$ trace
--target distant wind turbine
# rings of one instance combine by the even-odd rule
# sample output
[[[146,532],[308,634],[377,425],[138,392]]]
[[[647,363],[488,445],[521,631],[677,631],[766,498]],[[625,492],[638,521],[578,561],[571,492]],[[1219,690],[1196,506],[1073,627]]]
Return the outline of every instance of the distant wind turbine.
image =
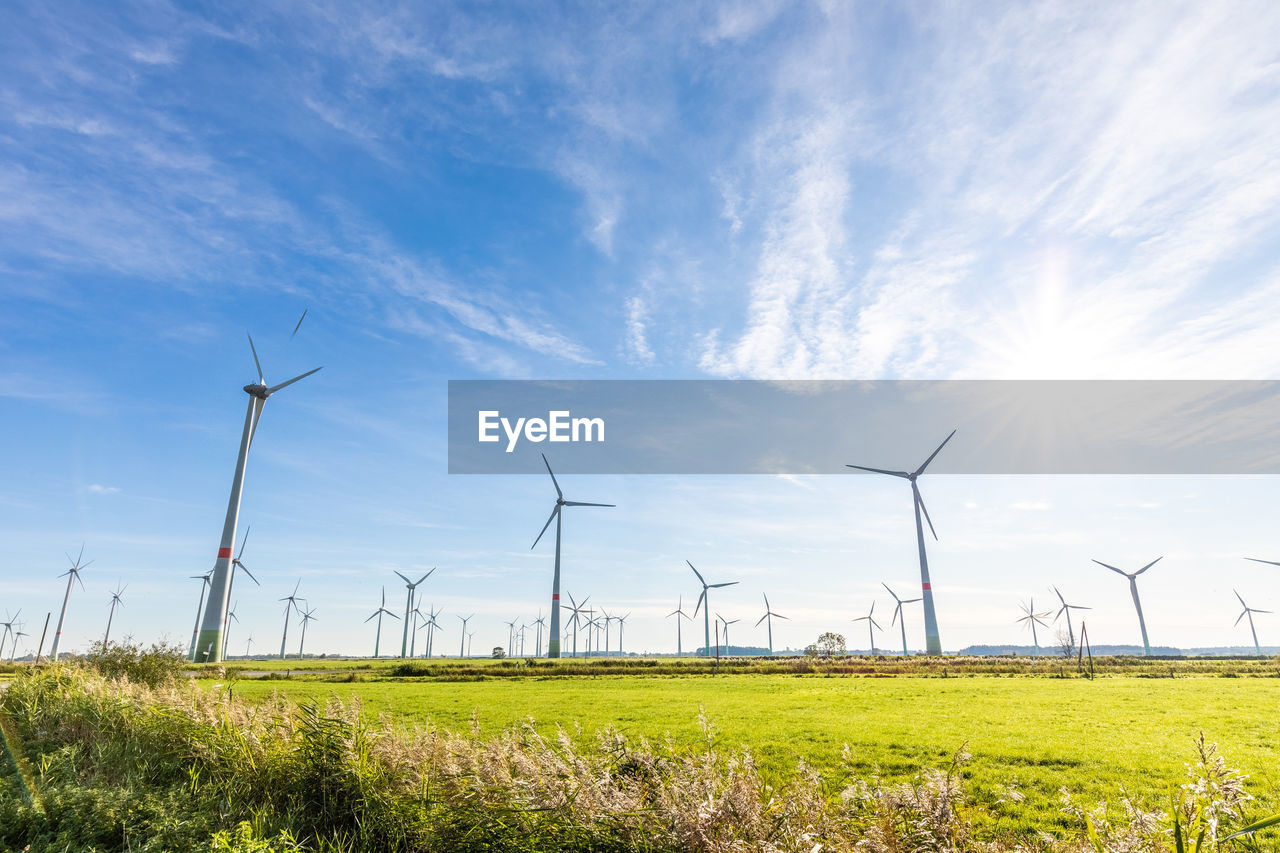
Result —
[[[771,627],[771,619],[775,617],[782,619],[787,619],[788,617],[783,616],[772,611],[766,594],[763,595],[766,606],[765,614],[754,624],[757,628],[762,621],[767,623],[769,655],[773,656],[774,652],[773,647]]]
[[[677,633],[677,657],[682,656],[681,618],[692,621],[692,617],[685,613],[682,608],[682,594],[678,599],[678,605],[676,609],[667,615],[667,618],[676,617]]]
[[[118,582],[117,589],[111,595],[108,621],[104,635],[103,644],[104,651],[106,650],[114,614],[114,611],[118,605],[122,605],[122,601],[121,597],[124,590],[127,586],[121,587]]]
[[[871,655],[875,656],[877,652],[874,642],[874,630],[877,629],[883,630],[873,618],[875,603],[874,600],[867,616],[858,617],[852,620],[853,622],[866,621],[868,625],[871,651]]]
[[[725,651],[726,656],[731,654],[731,648],[729,640],[729,626],[742,620],[739,619],[727,620],[717,612],[716,616],[723,628],[723,632]]]
[[[936,540],[937,536],[917,485],[917,479],[922,475],[933,460],[955,434],[954,429],[926,460],[913,472],[887,470],[856,465],[847,465],[846,467],[908,479],[911,484],[914,505],[924,613],[926,641],[926,652],[931,655],[942,654],[928,566],[922,522],[922,514]]]
[[[424,574],[418,581],[414,582],[398,571],[394,572],[405,582],[407,589],[406,605],[403,629],[402,646],[400,658],[407,658],[410,654],[409,644],[411,630],[413,630],[413,615],[415,591],[416,587],[424,582],[435,570],[434,566],[430,571]]]
[[[3,656],[3,647],[15,630],[15,626],[21,613],[21,608],[18,612],[12,615],[8,615],[8,611],[6,611],[7,621],[0,623],[0,627],[3,627],[4,631],[3,636],[0,636],[0,656]],[[15,640],[15,651],[16,649],[16,638]]]
[[[1247,617],[1252,636],[1255,646],[1255,651],[1258,656],[1262,655],[1258,641],[1254,625],[1253,618],[1253,613],[1268,614],[1272,612],[1249,607],[1237,591],[1232,589],[1243,609],[1240,615],[1234,625],[1238,626],[1241,620]]]
[[[297,604],[299,600],[297,593],[300,583],[300,578],[295,586],[295,590],[290,595],[278,600],[286,602],[284,614],[284,622],[280,652],[280,659],[285,659],[286,655],[287,632],[292,608],[301,611]]]
[[[705,606],[704,613],[704,633],[705,655],[710,657],[711,651],[711,636],[708,593],[710,588],[721,588],[737,584],[738,582],[730,582],[715,584],[708,584],[691,562],[686,559],[686,562],[702,584],[702,590],[696,605],[694,615],[695,617],[699,609]]]
[[[1071,610],[1076,610],[1091,609],[1090,607],[1071,604],[1067,603],[1058,588],[1054,585],[1053,590],[1059,599],[1061,606],[1054,617],[1054,621],[1065,614],[1069,635],[1070,648],[1075,649],[1075,644],[1073,626],[1071,620]]]
[[[1048,612],[1037,612],[1034,607],[1034,600],[1032,597],[1027,603],[1020,605],[1023,611],[1024,616],[1015,621],[1029,627],[1033,635],[1033,645],[1038,655],[1040,649],[1036,627],[1038,625],[1046,627],[1049,625],[1043,620],[1050,615]]]
[[[1095,559],[1094,562],[1110,570],[1128,578],[1133,602],[1137,613],[1144,646],[1144,654],[1150,656],[1150,646],[1136,581],[1137,577],[1149,569],[1163,558],[1158,557],[1137,571],[1130,573]]]
[[[891,626],[896,622],[900,627],[904,657],[909,655],[905,630],[905,616],[903,613],[903,605],[922,601],[922,598],[904,599],[899,598],[894,591],[882,582],[882,586],[887,590],[896,603],[895,609],[891,622]]]
[[[302,627],[298,657],[300,661],[304,655],[305,638],[307,626],[310,621],[319,621],[314,615],[314,608],[309,608],[301,612],[302,620]]]
[[[9,658],[10,663],[14,662],[16,655],[16,650],[18,638],[26,636],[30,636],[26,632],[21,630],[25,623],[20,623],[19,630],[16,630],[13,635],[13,641]]]
[[[618,624],[618,654],[621,655],[624,653],[623,642],[623,632],[626,620],[632,614],[629,612],[624,615],[619,617],[614,617]]]
[[[548,658],[560,658],[560,588],[561,566],[562,521],[563,507],[579,506],[615,507],[609,504],[569,501],[565,499],[556,479],[544,454],[541,454],[557,494],[557,500],[549,518],[533,544],[531,550],[536,546],[549,526],[552,520],[556,520],[556,540],[550,623],[550,636],[548,644]]]
[[[227,628],[223,633],[223,652],[222,656],[224,660],[227,658],[227,646],[229,639],[229,625],[230,621],[239,622],[236,612],[238,605],[237,600],[228,611],[228,624]]]
[[[535,655],[541,658],[541,637],[546,624],[546,620],[539,611],[538,617],[533,622],[537,626],[536,639],[536,650]]]
[[[80,573],[83,569],[92,564],[92,560],[87,563],[81,563],[85,546],[83,544],[78,556],[73,562],[67,553],[68,560],[72,562],[72,566],[64,573],[68,578],[66,591],[51,650],[51,658],[56,661],[58,657],[61,637],[73,581],[80,583],[82,589],[84,588]]]
[[[221,537],[209,590],[208,604],[204,611],[200,632],[193,655],[201,648],[208,649],[208,661],[215,662],[222,660],[222,635],[227,619],[226,614],[231,592],[232,554],[249,451],[262,412],[269,397],[284,388],[317,372],[319,367],[274,386],[266,386],[262,368],[250,335],[249,341],[257,372],[257,382],[243,387],[249,398],[235,470]]]
[[[383,586],[380,606],[371,616],[364,620],[366,624],[376,617],[378,619],[375,638],[375,649],[374,658],[380,657],[380,640],[381,624],[383,615],[389,616],[396,619],[400,619],[395,613],[386,608],[386,599],[385,586]]]
[[[189,576],[193,579],[198,579],[202,580],[202,584],[195,622],[188,652],[188,659],[195,660],[195,648],[203,612],[205,591],[209,588],[213,571],[212,569],[204,575],[198,576]]]
[[[570,602],[570,626],[572,627],[573,637],[572,656],[577,658],[578,654],[577,640],[579,624],[585,610],[585,606],[590,597],[586,596],[581,604],[577,603],[573,598],[571,594],[568,594]]]
[[[462,638],[460,644],[460,657],[466,658],[466,645],[467,625],[470,619],[474,617],[474,613],[465,618],[458,616],[458,617],[462,623]]]

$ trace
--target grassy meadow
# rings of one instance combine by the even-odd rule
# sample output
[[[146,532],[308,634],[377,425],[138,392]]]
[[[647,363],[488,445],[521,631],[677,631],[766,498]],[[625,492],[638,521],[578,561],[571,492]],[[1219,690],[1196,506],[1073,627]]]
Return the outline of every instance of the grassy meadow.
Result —
[[[846,668],[869,668],[872,673],[758,674],[751,672],[713,676],[696,661],[668,662],[681,670],[645,677],[643,667],[619,675],[602,666],[591,676],[564,676],[567,664],[538,668],[526,677],[457,677],[480,666],[494,673],[493,663],[430,663],[432,677],[405,680],[388,677],[398,664],[379,662],[374,670],[351,669],[347,683],[324,679],[272,680],[230,678],[201,681],[255,702],[277,694],[296,700],[357,700],[366,717],[385,716],[397,724],[463,732],[475,723],[487,737],[529,721],[546,736],[560,726],[582,741],[609,727],[633,736],[688,745],[703,738],[700,716],[705,715],[720,746],[750,749],[765,778],[784,779],[804,760],[838,785],[853,777],[903,781],[917,776],[923,768],[945,766],[962,750],[973,756],[964,773],[969,792],[1001,830],[1051,829],[1065,825],[1059,792],[1064,787],[1088,803],[1126,793],[1153,803],[1167,801],[1169,786],[1182,782],[1194,738],[1202,729],[1235,766],[1251,776],[1250,789],[1263,809],[1279,809],[1280,677],[1241,677],[1224,662],[1144,662],[1130,675],[1108,675],[1094,679],[1050,677],[1059,667],[1054,662],[1014,662],[1006,674],[991,673],[1010,662],[986,661],[987,674],[968,673],[953,661],[949,677],[883,677],[897,665],[889,661],[849,661]],[[1255,676],[1275,673],[1275,661],[1241,661]],[[1130,664],[1111,662],[1113,672],[1134,668]]]

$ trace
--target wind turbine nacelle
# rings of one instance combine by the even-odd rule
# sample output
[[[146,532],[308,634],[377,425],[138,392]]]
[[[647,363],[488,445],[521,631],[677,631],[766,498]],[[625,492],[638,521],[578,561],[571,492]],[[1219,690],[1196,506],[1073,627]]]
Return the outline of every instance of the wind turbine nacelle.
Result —
[[[265,400],[269,395],[269,389],[263,384],[250,384],[243,387],[243,390],[250,395]]]

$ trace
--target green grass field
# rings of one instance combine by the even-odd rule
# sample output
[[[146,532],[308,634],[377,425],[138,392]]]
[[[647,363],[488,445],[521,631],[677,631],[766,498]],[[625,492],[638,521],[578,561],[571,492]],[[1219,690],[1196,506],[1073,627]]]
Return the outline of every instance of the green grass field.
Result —
[[[1173,678],[1110,677],[1093,680],[1034,677],[885,678],[764,675],[496,679],[476,682],[434,681],[377,681],[343,684],[308,681],[235,681],[235,693],[250,698],[278,691],[294,699],[357,698],[368,715],[387,715],[400,723],[456,729],[469,725],[474,714],[485,733],[532,720],[544,732],[559,724],[583,738],[604,727],[615,727],[630,736],[689,742],[701,736],[698,713],[705,712],[721,745],[748,747],[768,774],[786,774],[803,758],[839,784],[850,776],[907,779],[929,766],[946,766],[961,747],[973,755],[967,775],[976,800],[989,808],[1002,829],[1048,828],[1062,823],[1058,791],[1065,787],[1087,804],[1125,792],[1163,803],[1169,787],[1182,781],[1198,730],[1217,741],[1230,764],[1251,775],[1250,789],[1265,812],[1280,808],[1275,770],[1280,753],[1280,679],[1201,677]],[[1026,801],[1011,802],[1005,792],[1013,779]],[[852,749],[852,765],[842,765],[842,746]]]

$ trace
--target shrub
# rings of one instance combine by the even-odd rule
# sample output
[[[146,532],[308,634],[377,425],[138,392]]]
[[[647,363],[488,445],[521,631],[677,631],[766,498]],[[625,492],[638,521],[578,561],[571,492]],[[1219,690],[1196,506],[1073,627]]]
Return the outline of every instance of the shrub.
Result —
[[[85,658],[87,665],[103,677],[109,679],[126,679],[134,683],[158,687],[180,676],[186,666],[185,653],[180,645],[157,642],[145,648],[140,644],[127,640],[108,644],[94,643]]]

